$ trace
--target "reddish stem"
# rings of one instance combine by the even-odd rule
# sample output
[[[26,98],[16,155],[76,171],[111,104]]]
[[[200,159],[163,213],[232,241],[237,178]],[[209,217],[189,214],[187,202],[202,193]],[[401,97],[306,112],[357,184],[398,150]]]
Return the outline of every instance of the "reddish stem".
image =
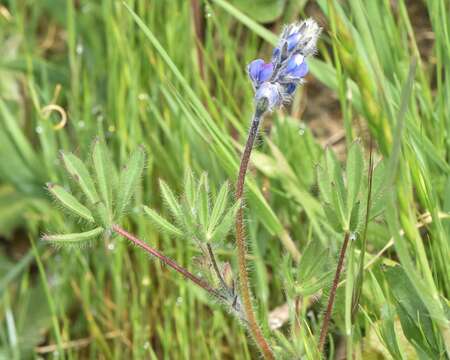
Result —
[[[347,230],[344,237],[344,241],[341,249],[337,267],[330,294],[326,311],[321,331],[320,335],[319,346],[319,352],[322,352],[324,347],[325,342],[328,331],[329,324],[333,308],[336,292],[338,285],[341,273],[343,268],[345,256],[349,240],[350,234]]]
[[[235,197],[237,201],[241,201],[236,218],[236,241],[238,253],[239,277],[240,290],[243,304],[250,331],[262,353],[266,359],[274,359],[274,355],[257,322],[252,303],[252,296],[246,262],[246,254],[247,252],[244,231],[245,231],[243,220],[243,205],[242,200],[246,174],[251,153],[256,136],[257,136],[261,115],[256,114],[253,119],[244,151],[242,155],[236,189]]]
[[[157,258],[166,265],[170,267],[197,285],[205,290],[212,295],[216,297],[221,299],[223,298],[218,291],[211,287],[208,283],[194,275],[186,269],[179,265],[174,261],[148,245],[143,241],[137,238],[133,235],[129,233],[117,225],[113,225],[112,228],[116,233],[129,240],[142,249],[153,256]]]

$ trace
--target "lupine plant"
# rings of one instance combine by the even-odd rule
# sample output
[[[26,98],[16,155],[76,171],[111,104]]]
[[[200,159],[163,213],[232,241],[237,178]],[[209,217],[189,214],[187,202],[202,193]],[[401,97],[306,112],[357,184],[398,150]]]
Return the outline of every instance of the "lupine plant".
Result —
[[[374,168],[371,152],[366,176],[366,167],[361,146],[358,141],[350,145],[345,174],[333,151],[327,149],[322,163],[317,166],[317,180],[324,210],[332,233],[343,238],[336,267],[330,253],[319,242],[311,240],[306,247],[299,263],[288,258],[281,261],[280,271],[289,297],[296,299],[329,294],[318,337],[310,333],[312,348],[298,342],[294,331],[289,339],[280,334],[268,336],[255,311],[248,268],[249,257],[244,222],[246,176],[254,144],[264,117],[289,103],[308,72],[308,57],[314,55],[321,29],[314,20],[309,19],[285,27],[268,63],[261,59],[254,60],[246,68],[254,91],[254,109],[247,140],[242,154],[234,192],[234,201],[231,201],[231,186],[225,182],[217,193],[210,190],[208,176],[205,172],[197,180],[190,170],[185,173],[182,195],[177,195],[163,180],[159,181],[160,192],[171,218],[165,218],[156,210],[144,205],[141,209],[151,223],[168,237],[190,242],[198,252],[192,262],[199,270],[195,274],[124,228],[122,223],[140,186],[140,180],[146,164],[146,155],[143,147],[136,149],[122,169],[115,169],[104,138],[95,140],[92,146],[91,158],[84,162],[72,153],[61,152],[61,160],[73,184],[72,190],[53,183],[47,185],[48,191],[65,211],[79,219],[84,231],[76,233],[43,235],[43,240],[58,246],[80,246],[91,245],[100,239],[107,243],[123,238],[157,259],[209,294],[212,301],[220,304],[246,328],[265,359],[281,358],[292,359],[306,353],[309,358],[318,358],[324,352],[330,321],[348,250],[355,243],[359,243],[359,259],[355,260],[352,250],[347,270],[346,291],[350,292],[349,315],[344,322],[351,333],[362,290],[367,229],[369,221],[381,213],[384,203],[382,182],[385,167],[382,162]],[[233,271],[231,263],[220,259],[218,252],[233,232],[233,223],[237,257],[237,271]],[[334,276],[329,288],[330,280],[334,271]],[[294,330],[299,324],[291,324]],[[358,275],[353,280],[353,271]]]
[[[145,165],[145,152],[141,149],[136,149],[120,173],[113,167],[104,141],[95,140],[92,151],[92,174],[84,162],[73,154],[61,153],[61,158],[68,173],[83,195],[84,204],[60,185],[48,184],[48,190],[63,208],[78,217],[92,228],[80,233],[43,236],[43,240],[58,245],[80,246],[100,238],[106,241],[113,241],[116,234],[122,236],[205,290],[216,300],[223,304],[246,325],[264,357],[268,359],[276,358],[271,345],[262,332],[254,312],[247,265],[247,250],[243,217],[245,180],[252,149],[262,120],[265,115],[288,103],[308,72],[307,57],[314,54],[321,29],[313,19],[285,26],[269,63],[261,59],[254,60],[248,66],[248,71],[255,93],[254,99],[255,109],[240,165],[235,192],[235,204],[228,208],[229,189],[227,184],[223,185],[216,198],[210,197],[207,175],[203,174],[198,183],[189,171],[185,178],[185,191],[180,201],[164,181],[160,181],[161,193],[169,210],[173,217],[173,221],[166,220],[151,208],[145,206],[144,210],[154,224],[170,236],[186,238],[194,243],[201,252],[195,262],[200,265],[202,277],[197,276],[122,228],[120,223],[139,184],[139,180]],[[229,263],[219,263],[213,248],[223,242],[235,221],[235,231],[238,260],[238,279],[234,277]]]
[[[245,178],[251,153],[258,131],[263,116],[288,102],[308,71],[306,57],[312,55],[316,50],[316,43],[321,30],[315,21],[309,19],[300,23],[287,26],[283,31],[277,46],[274,50],[270,64],[261,59],[254,60],[247,68],[255,91],[255,110],[244,151],[241,160],[236,188],[236,198],[239,202],[243,196]],[[242,204],[238,211],[236,219],[236,243],[238,251],[239,269],[239,280],[242,298],[251,333],[265,357],[270,359],[274,357],[273,353],[258,324],[253,310],[251,293],[246,262],[246,248],[243,219],[243,209]]]
[[[0,358],[235,359],[258,359],[263,345],[267,356],[283,359],[417,359],[449,359],[450,231],[450,121],[449,0],[344,1],[190,0],[155,1],[137,0],[27,1],[9,0],[0,4]],[[286,30],[282,40],[274,34],[301,14],[317,17],[326,30],[317,45],[319,56],[292,54],[298,40],[299,24]],[[257,107],[260,120],[240,201],[236,201],[236,180],[250,122]],[[246,310],[237,251],[235,224],[241,209],[245,266],[251,310]],[[45,241],[34,242],[43,232]]]

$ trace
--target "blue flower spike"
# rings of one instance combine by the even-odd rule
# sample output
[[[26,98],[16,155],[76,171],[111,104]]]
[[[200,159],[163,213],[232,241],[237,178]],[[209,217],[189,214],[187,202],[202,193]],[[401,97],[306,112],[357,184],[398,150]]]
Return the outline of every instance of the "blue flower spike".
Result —
[[[307,58],[316,52],[316,45],[321,29],[313,19],[308,19],[298,23],[291,24],[285,27],[273,52],[271,62],[266,64],[263,59],[258,59],[251,62],[248,67],[248,73],[253,85],[255,92],[255,101],[258,111],[263,112],[271,111],[290,101],[298,86],[302,84],[309,70],[307,62]]]

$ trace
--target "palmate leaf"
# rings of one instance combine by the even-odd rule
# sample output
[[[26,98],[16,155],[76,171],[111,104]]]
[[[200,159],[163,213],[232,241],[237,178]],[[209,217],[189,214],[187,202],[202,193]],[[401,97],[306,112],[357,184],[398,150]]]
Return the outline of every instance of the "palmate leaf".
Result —
[[[403,331],[408,340],[413,344],[418,352],[427,358],[432,358],[441,352],[439,351],[444,351],[442,341],[439,337],[429,312],[417,293],[415,288],[406,274],[404,268],[397,266],[388,269],[386,273],[386,277],[396,302],[397,311],[399,315]]]
[[[215,200],[213,210],[212,208],[211,214],[209,220],[207,232],[208,234],[212,233],[213,229],[217,226],[228,205],[229,187],[227,182],[222,185],[222,186]]]
[[[238,205],[228,206],[229,187],[228,183],[224,183],[221,187],[216,197],[212,196],[208,184],[208,178],[205,172],[197,182],[193,176],[192,171],[188,170],[185,177],[185,191],[179,200],[177,196],[163,180],[160,180],[160,184],[161,194],[165,205],[173,217],[173,221],[169,221],[164,218],[155,211],[149,208],[144,206],[144,210],[154,224],[160,228],[163,232],[173,236],[181,237],[203,243],[222,242],[230,231],[235,219]]]
[[[190,168],[189,167],[186,171],[184,179],[184,197],[186,201],[191,208],[195,206],[196,201],[195,196],[196,196],[195,185],[195,181],[192,172]]]
[[[175,226],[159,215],[157,212],[150,208],[146,206],[142,207],[144,208],[145,213],[149,216],[151,221],[161,230],[169,235],[179,237],[183,235],[183,232]]]
[[[183,217],[183,213],[182,208],[175,195],[167,184],[162,180],[159,181],[160,185],[161,193],[164,201],[166,205],[169,209],[176,220],[178,222],[182,222]]]
[[[77,157],[71,153],[67,153],[61,152],[62,159],[67,170],[72,177],[74,181],[78,184],[81,189],[86,196],[90,204],[95,204],[99,200],[96,188],[87,168],[83,162]]]
[[[132,198],[135,193],[145,166],[146,156],[143,148],[139,146],[131,155],[125,166],[123,168],[120,174],[119,181],[119,186],[115,208],[115,216],[120,217],[126,210]]]
[[[312,240],[307,245],[302,256],[300,263],[297,270],[296,283],[298,284],[295,288],[296,292],[304,296],[308,296],[314,294],[326,285],[329,281],[332,274],[328,269],[330,261],[329,250],[322,248],[320,242]]]
[[[206,173],[203,173],[200,178],[198,185],[197,195],[197,199],[198,203],[197,206],[199,214],[199,220],[201,225],[203,229],[206,229],[208,225],[210,205],[209,202],[209,188],[208,179]]]
[[[71,213],[86,220],[91,223],[94,222],[94,218],[90,210],[83,205],[71,194],[62,187],[62,186],[54,184],[48,183],[47,185],[47,189],[58,202],[60,204]]]
[[[108,151],[104,142],[96,139],[94,143],[92,155],[96,180],[96,181],[101,198],[105,205],[108,212],[111,213],[112,209],[112,191],[113,187],[111,179],[112,173],[112,163]]]
[[[231,230],[235,220],[236,216],[238,210],[240,205],[240,201],[238,201],[228,210],[221,220],[218,226],[214,230],[209,241],[217,243],[222,242]]]
[[[98,227],[89,231],[77,233],[63,234],[43,235],[42,240],[50,242],[56,245],[62,245],[60,246],[69,245],[82,245],[87,242],[91,241],[99,237],[103,233],[104,229],[102,227]]]

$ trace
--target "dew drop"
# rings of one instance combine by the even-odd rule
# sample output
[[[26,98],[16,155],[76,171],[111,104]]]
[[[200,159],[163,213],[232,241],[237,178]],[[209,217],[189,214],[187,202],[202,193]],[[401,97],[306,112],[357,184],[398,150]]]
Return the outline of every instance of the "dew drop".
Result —
[[[212,14],[211,9],[209,5],[208,4],[205,8],[205,17],[207,18],[211,18],[212,16]]]
[[[149,98],[148,94],[144,93],[140,93],[138,96],[138,98],[140,101],[144,101],[148,99]]]
[[[143,348],[146,350],[150,348],[150,342],[148,341],[147,340],[144,344]]]
[[[83,45],[79,43],[80,44],[77,44],[76,48],[76,52],[79,56],[80,55],[82,54],[84,50]]]
[[[182,297],[178,297],[176,301],[176,305],[178,306],[182,306],[181,305],[183,301],[183,298]]]
[[[43,128],[41,126],[37,126],[35,129],[36,133],[40,134],[43,133]]]
[[[355,241],[357,238],[357,234],[353,232],[352,232],[349,237],[350,242],[351,241]]]
[[[305,125],[303,124],[301,125],[300,126],[298,132],[300,136],[304,135],[306,130]]]
[[[108,250],[110,251],[114,251],[115,249],[115,244],[113,243],[109,243],[107,246]]]
[[[80,128],[84,128],[85,126],[85,122],[83,121],[79,121],[78,124],[79,129]]]

